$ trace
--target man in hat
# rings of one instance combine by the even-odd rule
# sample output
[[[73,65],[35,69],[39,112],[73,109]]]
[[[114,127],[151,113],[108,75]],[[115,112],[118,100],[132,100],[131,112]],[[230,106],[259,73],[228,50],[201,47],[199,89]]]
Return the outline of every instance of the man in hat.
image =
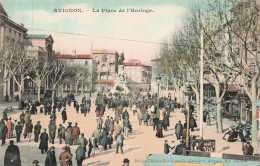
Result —
[[[42,134],[41,132],[40,139],[39,149],[41,149],[41,153],[44,154],[44,149],[46,153],[47,150],[48,148],[48,140],[49,138],[47,132],[46,134],[46,130],[45,128]]]
[[[1,119],[0,122],[0,132],[3,127],[5,123],[4,120],[4,119]],[[1,131],[0,133],[0,138],[1,136]]]
[[[129,161],[130,163],[129,159],[125,158],[123,161],[123,165],[121,166],[129,166]]]
[[[175,126],[175,132],[177,140],[179,140],[181,135],[183,131],[183,124],[182,126],[180,119],[179,121]]]
[[[79,166],[82,166],[82,163],[85,158],[85,151],[81,145],[81,143],[76,150],[75,154],[76,152],[76,156],[77,164]]]
[[[65,140],[65,127],[62,126],[62,124],[59,124],[58,133],[58,137],[60,140],[60,144],[62,144],[62,139]]]
[[[109,128],[111,121],[109,118],[109,116],[107,116],[107,118],[105,122],[105,127],[107,130],[108,132],[109,130]]]
[[[64,108],[64,109],[61,114],[62,114],[62,118],[64,124],[65,122],[67,119],[67,117],[66,108]]]
[[[10,144],[6,150],[4,158],[4,165],[7,166],[21,166],[20,152],[18,146],[14,145],[14,141],[12,140],[10,140]]]
[[[67,123],[70,125],[68,127],[67,125],[66,132],[65,143],[71,145],[72,145],[72,128],[71,124],[72,126],[72,122]]]
[[[20,123],[19,121],[15,128],[16,132],[16,136],[17,142],[20,142],[20,137],[22,132],[22,128],[23,128],[21,124]]]
[[[84,151],[84,160],[86,158],[85,155],[87,149],[86,148],[86,147],[88,143],[87,139],[84,137],[84,133],[81,133],[81,138],[79,138],[79,143],[83,149]]]
[[[70,166],[68,165],[69,159],[70,161],[72,157],[70,153],[66,151],[66,148],[64,147],[63,146],[62,151],[59,157],[60,165],[63,166]]]
[[[105,127],[104,127],[102,132],[100,136],[100,145],[104,146],[103,147],[104,152],[106,149],[107,151],[108,137],[108,133]]]
[[[34,127],[35,141],[36,142],[38,142],[38,139],[41,132],[41,128],[40,121],[37,121],[37,123]]]
[[[0,145],[4,145],[5,143],[7,132],[8,130],[6,124],[5,126],[5,122],[4,125],[1,130],[1,134],[2,144]]]
[[[49,131],[50,141],[53,145],[54,144],[54,140],[56,135],[56,127],[57,129],[55,121],[50,121],[49,127]]]
[[[33,128],[33,124],[31,122],[33,121],[31,120],[30,119],[28,123],[26,123],[26,130],[28,138],[28,142],[32,141],[31,140],[31,137]]]
[[[24,120],[25,116],[24,112],[22,112],[20,116],[20,122],[23,127],[25,123],[25,118]]]
[[[48,149],[47,154],[45,162],[45,166],[57,166],[57,164],[55,152],[55,147],[53,146],[51,146],[49,150]]]
[[[123,145],[124,137],[121,133],[121,130],[118,135],[115,137],[116,143],[116,155],[118,152],[118,148],[120,147],[121,152],[123,155],[123,147],[122,149]]]
[[[37,160],[35,160],[32,162],[33,166],[39,166],[38,163],[39,165],[39,161]]]
[[[77,127],[78,123],[76,122],[74,127],[72,129],[72,135],[73,145],[76,145],[78,142],[79,137],[80,133],[80,130],[78,126]]]

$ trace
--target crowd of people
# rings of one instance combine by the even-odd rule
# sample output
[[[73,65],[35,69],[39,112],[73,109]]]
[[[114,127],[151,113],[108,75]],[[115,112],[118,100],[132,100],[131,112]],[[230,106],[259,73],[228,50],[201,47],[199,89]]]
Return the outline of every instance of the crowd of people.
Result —
[[[122,94],[118,93],[98,93],[95,100],[83,96],[80,104],[75,99],[73,94],[63,98],[55,98],[53,102],[49,97],[40,103],[29,101],[25,112],[23,111],[18,119],[8,118],[5,111],[3,117],[0,122],[0,137],[2,140],[2,146],[6,143],[6,139],[16,138],[18,144],[21,140],[21,134],[30,143],[34,134],[34,142],[39,142],[39,147],[41,154],[47,154],[45,162],[46,166],[53,166],[57,165],[54,146],[48,146],[54,143],[57,138],[60,144],[65,144],[59,157],[59,163],[64,166],[72,166],[72,161],[71,146],[78,146],[76,152],[76,160],[78,166],[82,165],[83,160],[91,157],[95,157],[96,149],[100,148],[104,151],[111,149],[114,142],[116,154],[120,151],[120,153],[124,153],[123,149],[125,138],[132,134],[133,128],[129,114],[133,114],[132,118],[137,118],[140,125],[151,128],[157,138],[164,138],[163,131],[167,131],[170,125],[170,117],[176,107],[180,108],[181,106],[169,97],[163,97],[158,100],[157,94],[152,95],[148,93],[144,95],[137,93]],[[183,108],[182,111],[186,117],[184,123],[177,119],[175,120],[179,122],[175,125],[176,140],[180,140],[180,144],[176,146],[173,140],[170,146],[165,139],[164,150],[164,154],[183,154],[183,150],[187,149],[184,143],[187,136],[187,119],[189,116],[189,129],[188,134],[190,137],[190,144],[193,150],[210,151],[214,151],[214,147],[207,144],[203,148],[191,142],[197,138],[191,134],[197,126],[196,119],[193,117],[194,107],[190,105],[190,114],[187,116],[187,110]],[[97,126],[88,139],[80,129],[77,122],[70,122],[65,126],[67,119],[67,107],[75,109],[75,113],[82,113],[84,117],[92,111],[95,111]],[[14,145],[14,141],[11,140],[5,156],[5,163],[12,164],[16,162],[21,163],[20,159],[18,146]],[[48,126],[48,133],[47,128],[43,128],[40,120],[35,123],[30,117],[36,114],[42,114],[45,116],[49,116],[50,120]],[[247,144],[243,146],[243,152],[249,155],[253,148]],[[210,120],[209,114],[203,111],[203,121],[208,123]],[[57,125],[57,113],[61,114],[62,124]],[[239,135],[241,142],[246,142],[246,137],[242,137],[238,130],[237,135]],[[106,111],[113,112],[114,116],[104,116]],[[236,132],[232,130],[228,132],[229,136]],[[38,161],[35,159],[36,166]]]

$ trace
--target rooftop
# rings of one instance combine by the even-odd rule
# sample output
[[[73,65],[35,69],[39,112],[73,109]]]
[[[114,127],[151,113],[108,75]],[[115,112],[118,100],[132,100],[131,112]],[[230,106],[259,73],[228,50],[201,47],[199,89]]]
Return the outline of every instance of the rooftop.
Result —
[[[150,66],[144,64],[138,63],[129,62],[131,63],[127,62],[126,62],[125,61],[124,66],[137,66],[150,67]]]
[[[81,54],[77,55],[65,54],[58,54],[60,55],[55,55],[56,58],[61,59],[92,59],[92,56],[88,54]]]
[[[28,34],[26,37],[26,38],[31,39],[44,39],[49,35],[43,34]]]

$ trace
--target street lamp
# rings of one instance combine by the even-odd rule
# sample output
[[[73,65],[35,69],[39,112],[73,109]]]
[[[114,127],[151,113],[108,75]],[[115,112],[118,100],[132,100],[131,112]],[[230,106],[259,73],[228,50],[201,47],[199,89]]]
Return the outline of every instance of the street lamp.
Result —
[[[188,100],[188,104],[187,108],[188,106],[187,111],[187,127],[186,142],[186,148],[190,147],[189,146],[189,127],[190,113],[190,105]],[[189,96],[188,97],[192,96],[193,93],[191,87],[189,86],[188,85],[187,90],[185,93],[185,96]]]
[[[27,81],[28,79],[27,84],[27,88],[28,96],[27,100],[29,101],[29,80],[32,78],[28,75],[24,78],[26,78]]]
[[[158,101],[157,100],[158,104],[157,102],[158,108],[157,106],[157,111],[159,111],[159,91],[160,87],[161,77],[159,74],[156,78],[157,83],[158,87],[157,99]],[[159,118],[159,117],[158,116],[158,118]]]

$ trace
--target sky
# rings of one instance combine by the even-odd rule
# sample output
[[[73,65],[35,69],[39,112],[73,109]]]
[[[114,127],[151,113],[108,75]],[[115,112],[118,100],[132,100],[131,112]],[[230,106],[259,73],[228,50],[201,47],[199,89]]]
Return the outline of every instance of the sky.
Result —
[[[28,34],[51,34],[54,40],[54,50],[64,54],[73,54],[74,50],[79,54],[89,54],[93,45],[93,49],[106,49],[119,51],[119,53],[124,52],[126,60],[133,59],[138,59],[147,65],[153,59],[158,57],[159,49],[161,45],[157,44],[119,40],[106,39],[102,37],[143,41],[162,43],[170,39],[172,33],[180,27],[183,16],[188,10],[190,0],[103,0],[0,0],[11,20],[17,23],[23,23],[28,30]],[[153,12],[148,13],[144,12],[118,12],[120,9],[151,9]],[[54,12],[57,9],[81,9],[83,12],[78,13]],[[117,10],[117,12],[101,12],[103,8]],[[67,34],[56,32],[64,32],[78,34],[84,34],[84,36]],[[93,12],[93,10],[99,10],[99,12]]]

